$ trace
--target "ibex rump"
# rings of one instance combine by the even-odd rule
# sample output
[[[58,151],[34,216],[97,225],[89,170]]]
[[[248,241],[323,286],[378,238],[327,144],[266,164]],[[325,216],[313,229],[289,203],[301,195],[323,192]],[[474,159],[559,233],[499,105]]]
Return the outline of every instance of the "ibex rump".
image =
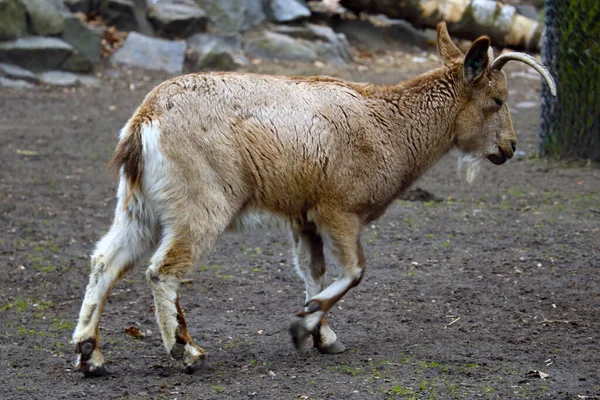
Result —
[[[277,77],[235,73],[193,74],[168,80],[151,91],[122,130],[113,163],[121,171],[114,222],[107,235],[100,240],[91,258],[92,272],[73,337],[78,355],[77,366],[88,377],[106,373],[97,341],[98,325],[105,300],[115,282],[136,264],[152,254],[146,275],[154,296],[157,322],[167,351],[191,372],[205,353],[190,337],[177,292],[184,276],[224,231],[281,221],[291,230],[297,269],[306,284],[306,307],[297,313],[290,329],[295,346],[300,349],[312,334],[315,346],[323,353],[338,353],[345,349],[325,320],[326,313],[346,292],[361,281],[366,265],[360,241],[361,227],[381,215],[393,200],[453,147],[462,151],[470,163],[467,179],[471,179],[477,164],[486,158],[499,165],[514,155],[516,140],[506,101],[507,94],[506,79],[500,69],[510,58],[525,61],[541,73],[554,92],[552,79],[545,68],[527,55],[515,53],[493,58],[487,36],[476,40],[466,56],[453,44],[443,23],[438,28],[438,44],[443,67],[394,86],[366,85],[325,77]],[[325,289],[323,282],[325,272],[324,243],[330,247],[344,274]]]

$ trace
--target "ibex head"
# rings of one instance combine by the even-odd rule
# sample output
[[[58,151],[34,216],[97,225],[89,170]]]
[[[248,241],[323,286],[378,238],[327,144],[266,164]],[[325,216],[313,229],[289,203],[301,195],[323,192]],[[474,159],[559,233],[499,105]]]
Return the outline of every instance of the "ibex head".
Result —
[[[522,61],[535,69],[546,81],[552,94],[556,96],[556,86],[547,68],[531,56],[523,53],[508,53],[494,59],[489,37],[485,36],[475,40],[466,55],[457,48],[450,38],[445,23],[439,23],[438,28],[438,43],[440,55],[443,63],[448,68],[456,71],[455,77],[458,81],[453,83],[458,96],[462,96],[462,107],[454,123],[455,146],[465,154],[461,160],[468,162],[467,180],[472,181],[481,161],[486,158],[496,165],[502,164],[513,157],[516,147],[516,138],[506,100],[508,92],[506,78],[501,70],[508,60]]]

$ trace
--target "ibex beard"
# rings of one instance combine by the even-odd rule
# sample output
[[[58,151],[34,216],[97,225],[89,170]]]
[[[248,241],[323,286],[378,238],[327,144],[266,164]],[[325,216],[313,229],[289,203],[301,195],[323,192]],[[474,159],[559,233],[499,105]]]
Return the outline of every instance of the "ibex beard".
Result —
[[[365,259],[360,239],[361,227],[382,215],[389,204],[453,147],[461,151],[467,164],[467,180],[472,180],[479,165],[486,158],[499,165],[512,157],[517,144],[506,102],[507,86],[501,67],[510,59],[524,61],[543,75],[554,94],[555,86],[546,68],[531,57],[520,53],[506,54],[494,59],[487,36],[477,39],[465,56],[452,42],[444,24],[438,26],[438,45],[443,67],[390,87],[357,83],[326,77],[283,77],[230,73],[191,74],[168,80],[151,91],[124,127],[112,162],[119,173],[115,218],[109,232],[98,242],[91,258],[91,273],[73,338],[78,355],[77,366],[86,376],[105,375],[104,360],[98,346],[98,326],[105,301],[113,285],[129,270],[150,257],[146,275],[154,296],[156,317],[167,353],[182,362],[187,372],[192,372],[206,354],[191,338],[178,295],[182,280],[223,232],[282,223],[290,230],[297,272],[305,280],[305,305],[295,314],[290,330],[294,345],[301,350],[312,336],[312,343],[321,353],[339,353],[346,349],[326,320],[327,311],[364,277]],[[324,248],[328,248],[344,273],[328,287],[323,284],[326,270]]]

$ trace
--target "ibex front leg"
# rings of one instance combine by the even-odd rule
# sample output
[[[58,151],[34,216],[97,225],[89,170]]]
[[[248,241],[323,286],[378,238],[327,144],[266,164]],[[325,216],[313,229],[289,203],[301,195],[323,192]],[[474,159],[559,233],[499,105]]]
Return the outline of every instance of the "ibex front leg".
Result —
[[[323,290],[323,283],[326,270],[326,266],[323,248],[323,242],[321,236],[316,232],[316,227],[312,225],[296,231],[292,232],[293,245],[296,268],[299,275],[304,279],[306,287],[306,305],[314,297]],[[322,353],[342,353],[345,349],[344,345],[338,340],[336,335],[328,325],[325,316],[323,316],[317,327],[312,333],[314,346]]]
[[[292,323],[290,330],[294,344],[298,350],[302,349],[308,336],[312,333],[316,345],[321,352],[330,353],[338,353],[344,351],[345,347],[337,339],[336,335],[328,326],[325,319],[326,312],[346,293],[361,281],[365,267],[365,259],[359,239],[360,222],[355,215],[341,215],[334,217],[328,215],[326,220],[322,221],[322,231],[327,233],[331,241],[333,252],[340,264],[344,269],[344,274],[328,287],[315,295],[309,292],[310,277],[307,281],[307,301],[304,310],[297,312],[298,319]],[[322,242],[320,252],[316,251],[313,243],[311,250],[313,255],[322,256]],[[318,267],[318,263],[312,264]],[[304,241],[309,239],[305,236]],[[320,285],[322,288],[322,279]]]

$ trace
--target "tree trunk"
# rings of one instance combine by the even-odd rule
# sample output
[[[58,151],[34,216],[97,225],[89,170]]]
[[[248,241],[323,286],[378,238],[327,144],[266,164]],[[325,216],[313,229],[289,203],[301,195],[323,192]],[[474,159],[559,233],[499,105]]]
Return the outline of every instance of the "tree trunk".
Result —
[[[552,97],[546,85],[543,85],[540,133],[540,155],[555,158],[600,161],[600,22],[600,0],[546,0],[546,31],[542,47],[542,57],[557,83],[557,97]]]

